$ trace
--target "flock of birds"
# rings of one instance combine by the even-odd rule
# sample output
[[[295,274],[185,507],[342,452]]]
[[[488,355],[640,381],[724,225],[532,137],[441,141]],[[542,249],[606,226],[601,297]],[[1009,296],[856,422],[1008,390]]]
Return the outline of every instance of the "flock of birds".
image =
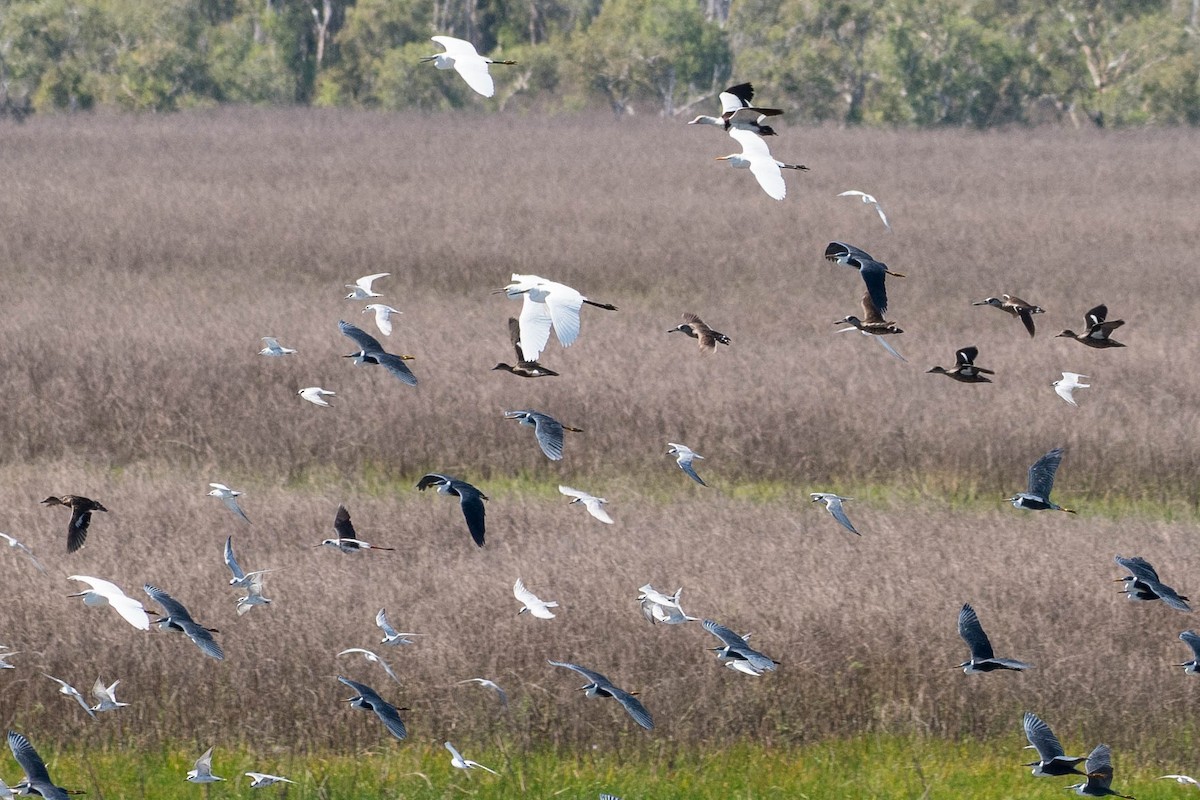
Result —
[[[498,292],[522,302],[520,315],[507,321],[515,363],[500,362],[493,368],[527,379],[559,376],[538,361],[553,335],[567,348],[579,337],[584,305],[617,312],[616,306],[589,299],[574,288],[535,275],[517,274]],[[741,147],[741,153],[719,157],[735,167],[748,169],[768,196],[781,200],[787,195],[782,171],[808,168],[775,160],[762,137],[777,135],[768,122],[782,110],[753,106],[753,87],[745,82],[720,93],[721,116],[700,116],[688,123],[722,127]],[[206,657],[222,661],[225,656],[211,629],[197,622],[181,602],[163,589],[146,582],[142,592],[163,611],[152,616],[142,603],[108,580],[74,574],[68,578],[89,588],[73,594],[90,607],[109,607],[136,630],[149,631],[152,626],[184,634]],[[715,620],[689,616],[681,606],[682,588],[669,595],[647,584],[640,587],[637,601],[647,621],[674,626],[697,622],[719,642],[709,650],[729,669],[755,678],[776,670],[780,663],[749,644],[750,634],[740,635]],[[1113,769],[1109,745],[1098,744],[1087,757],[1068,757],[1048,724],[1032,713],[1024,714],[1023,731],[1039,759],[1029,763],[1035,776],[1081,776],[1083,780],[1069,787],[1080,795],[1129,797],[1112,791]],[[863,280],[862,316],[848,315],[835,323],[875,338],[896,358],[904,359],[885,338],[904,331],[883,316],[889,311],[886,279],[905,277],[858,247],[837,240],[826,247],[826,260],[855,269]],[[26,736],[10,730],[6,741],[25,776],[11,789],[0,780],[0,800],[16,794],[63,800],[72,792],[53,783],[44,762]],[[415,485],[457,499],[470,540],[481,549],[486,543],[486,495],[477,487],[457,477],[431,471]],[[477,93],[490,98],[495,91],[488,65],[515,63],[480,57],[470,43],[447,36],[434,36],[445,52],[425,58],[440,70],[454,69]],[[971,656],[959,665],[966,674],[1027,670],[1030,663],[996,656],[974,608],[967,602],[958,613],[958,631]],[[378,366],[403,384],[416,387],[419,379],[407,363],[414,357],[387,351],[381,341],[352,323],[340,321],[337,328],[357,349],[346,356],[356,365]],[[637,693],[619,687],[599,671],[574,663],[549,659],[548,664],[579,675],[586,697],[614,699],[638,727],[654,729],[654,717]],[[1130,601],[1159,602],[1184,612],[1191,611],[1185,596],[1163,582],[1146,559],[1116,555],[1116,563],[1129,573],[1120,579]],[[1026,487],[1009,498],[1016,509],[1072,512],[1049,498],[1065,451],[1056,447],[1029,466]],[[551,461],[562,460],[567,432],[582,432],[539,410],[519,409],[504,412],[504,417],[531,429],[542,453]],[[350,707],[373,713],[387,734],[402,741],[408,735],[401,711],[372,686],[338,675],[337,680],[351,690]],[[271,569],[243,570],[229,536],[222,557],[231,574],[230,586],[246,593],[235,604],[238,616],[270,604],[263,587]],[[65,548],[70,555],[85,545],[94,513],[108,511],[100,501],[71,494],[45,498],[44,505],[70,508]],[[346,284],[348,301],[373,300],[363,308],[383,337],[391,336],[396,309],[379,301],[375,285],[390,273],[376,273]],[[393,548],[361,539],[344,504],[338,506],[332,524],[334,535],[313,546],[350,555]],[[1109,319],[1103,303],[1086,312],[1083,333],[1065,330],[1058,335],[1097,349],[1124,347],[1110,336],[1124,322]],[[127,707],[115,697],[119,679],[108,684],[98,677],[91,691],[95,706],[65,680],[42,673],[90,717]],[[978,348],[966,345],[956,351],[954,367],[934,366],[927,371],[964,383],[989,383],[993,370],[977,365]],[[682,323],[670,329],[696,340],[702,353],[712,353],[732,340],[692,313],[684,313]],[[1003,294],[973,303],[993,307],[1019,319],[1031,338],[1036,335],[1035,316],[1044,310],[1013,295]],[[519,577],[511,588],[521,613],[540,620],[554,620],[558,601],[540,599]],[[559,491],[601,523],[613,525],[606,499],[562,484]],[[693,483],[708,486],[696,469],[703,456],[681,443],[668,441],[666,453]],[[843,504],[852,499],[825,491],[810,494],[845,531],[861,536]],[[422,634],[396,631],[381,608],[374,618],[386,647],[410,645]],[[250,523],[236,490],[215,481],[207,494],[220,501],[237,519]],[[187,771],[186,781],[203,784],[226,780],[214,774],[212,746]],[[368,648],[351,647],[336,656],[361,656],[399,684],[399,677],[383,657]],[[1072,405],[1086,375],[1064,371],[1054,391]],[[1191,649],[1192,659],[1179,665],[1188,674],[1200,673],[1200,634],[1188,629],[1178,636]],[[300,399],[329,408],[337,393],[316,385],[299,390]],[[449,740],[444,743],[454,768],[499,773],[462,755]],[[872,208],[888,231],[892,226],[879,200],[863,191],[849,190],[839,195],[858,199]],[[262,357],[278,358],[298,355],[273,337],[263,337]],[[248,771],[251,789],[294,782],[279,775]],[[488,677],[460,680],[492,691],[503,706],[508,703],[506,690]],[[8,534],[0,534],[9,547],[24,554],[39,571],[46,569],[26,545]],[[0,652],[0,669],[16,669],[8,660],[20,652]],[[1200,786],[1187,775],[1166,775],[1166,779]],[[619,800],[604,793],[601,800]]]

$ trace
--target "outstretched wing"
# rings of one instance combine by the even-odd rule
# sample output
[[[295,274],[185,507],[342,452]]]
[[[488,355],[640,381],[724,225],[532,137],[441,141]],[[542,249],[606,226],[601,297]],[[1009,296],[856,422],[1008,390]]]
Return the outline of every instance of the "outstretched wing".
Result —
[[[343,321],[339,321],[339,329],[341,333],[352,339],[359,348],[366,353],[378,353],[383,352],[383,348],[379,341],[360,328],[350,323]]]
[[[1043,498],[1048,498],[1051,492],[1057,471],[1063,459],[1064,449],[1060,447],[1050,451],[1040,458],[1028,470],[1028,492]]]
[[[994,652],[987,636],[983,629],[975,611],[969,604],[964,604],[958,616],[958,631],[960,636],[968,646],[973,660],[986,660],[994,658]]]
[[[1048,725],[1035,714],[1026,711],[1023,720],[1024,732],[1029,742],[1037,750],[1041,762],[1048,762],[1065,755],[1061,744]]]

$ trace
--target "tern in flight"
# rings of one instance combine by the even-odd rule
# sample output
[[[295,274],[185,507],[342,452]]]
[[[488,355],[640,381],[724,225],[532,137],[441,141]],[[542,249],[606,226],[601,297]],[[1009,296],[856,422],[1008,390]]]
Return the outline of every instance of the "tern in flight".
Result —
[[[275,337],[261,337],[265,345],[259,352],[260,355],[270,357],[280,357],[296,353],[296,350],[282,346]]]
[[[694,481],[703,486],[708,486],[700,477],[695,470],[692,462],[696,459],[703,459],[704,457],[696,453],[685,445],[668,441],[669,449],[666,454],[675,456],[679,468],[689,476]]]
[[[232,536],[227,536],[223,554],[224,562],[232,575],[228,585],[237,588],[247,588],[251,583],[254,577],[274,571],[273,569],[268,569],[245,572],[239,564],[235,556],[232,544]]]
[[[381,608],[375,618],[376,624],[384,634],[384,638],[379,643],[389,646],[409,645],[414,644],[413,640],[406,638],[412,636],[419,636],[424,634],[409,632],[398,632],[390,623],[386,614],[385,609]]]
[[[857,190],[848,190],[842,192],[837,195],[839,197],[856,197],[860,199],[863,204],[872,206],[884,225],[887,231],[891,232],[891,226],[882,206],[876,198],[870,194]]]
[[[541,601],[534,593],[527,589],[519,577],[513,585],[513,595],[522,605],[518,615],[528,613],[533,617],[541,619],[553,619],[556,615],[548,609],[560,605],[555,601]]]
[[[443,743],[445,747],[451,754],[452,758],[451,763],[453,767],[466,770],[474,768],[482,769],[494,775],[499,775],[496,771],[474,761],[463,757],[449,740]]]
[[[240,506],[236,498],[244,494],[243,492],[231,489],[226,485],[218,483],[208,483],[211,488],[207,495],[218,499],[236,516],[248,523],[251,523],[248,517]]]
[[[320,406],[330,407],[330,403],[323,398],[336,396],[336,393],[316,386],[304,388],[298,391],[298,395],[303,399],[313,404]]]
[[[122,707],[126,707],[130,704],[117,701],[115,692],[120,680],[115,681],[106,687],[101,679],[98,677],[91,691],[92,696],[99,702],[90,709],[97,713],[112,711]]]
[[[1074,398],[1074,393],[1077,389],[1086,388],[1090,388],[1091,384],[1082,383],[1080,379],[1085,379],[1089,376],[1071,372],[1062,372],[1062,378],[1052,383],[1058,396],[1073,406],[1078,405]]]
[[[388,305],[379,303],[373,303],[365,306],[362,313],[374,312],[374,321],[381,334],[387,336],[391,335],[393,328],[391,317],[403,313]]]
[[[279,783],[283,783],[294,784],[295,782],[285,777],[265,773],[249,771],[243,774],[251,779],[250,788],[264,788]]]
[[[44,573],[46,572],[45,568],[26,545],[12,536],[8,534],[0,532],[0,540],[7,544],[9,548],[22,553],[29,559],[38,570]]]
[[[80,692],[67,682],[46,673],[41,673],[46,677],[54,681],[60,685],[59,693],[76,700],[89,716],[95,719],[95,715],[92,708],[88,704]]]
[[[188,771],[186,779],[189,782],[202,784],[226,780],[217,776],[212,773],[212,761],[213,747],[210,747],[194,764],[194,768]]]
[[[466,679],[458,682],[459,684],[474,683],[495,693],[502,707],[507,708],[508,704],[508,700],[507,693],[495,682],[489,679],[477,677]]]
[[[608,524],[614,524],[613,520],[604,507],[608,501],[604,498],[594,496],[580,490],[560,484],[558,488],[561,494],[573,498],[568,505],[581,504],[589,514],[601,522]]]
[[[362,648],[349,648],[342,651],[337,654],[339,656],[350,654],[360,654],[369,662],[379,664],[385,671],[395,682],[400,683],[399,679],[391,667],[378,655],[372,651]]]
[[[356,280],[354,284],[346,284],[345,288],[351,289],[351,293],[347,294],[345,299],[352,300],[363,300],[383,296],[373,291],[372,286],[375,280],[383,277],[387,277],[391,273],[378,273],[361,277]]]
[[[811,502],[823,502],[830,515],[847,530],[857,535],[861,535],[848,518],[843,507],[843,502],[853,498],[843,497],[833,493],[819,492],[810,494]]]

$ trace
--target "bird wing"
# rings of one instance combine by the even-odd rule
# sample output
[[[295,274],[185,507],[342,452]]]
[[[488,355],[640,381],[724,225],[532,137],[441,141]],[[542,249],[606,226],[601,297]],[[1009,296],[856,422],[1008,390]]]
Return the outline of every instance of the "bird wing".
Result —
[[[360,277],[356,280],[355,285],[367,292],[371,292],[373,282],[378,279],[389,275],[391,273],[378,273]]]
[[[198,647],[204,654],[217,660],[224,660],[224,654],[222,649],[207,629],[191,621],[186,621],[181,623],[184,632]]]
[[[391,374],[407,385],[416,386],[418,381],[414,374],[401,357],[390,353],[380,351],[372,354],[376,361],[386,369]]]
[[[564,430],[562,424],[548,415],[535,412],[531,412],[535,425],[535,435],[542,451],[551,460],[561,460],[563,456],[563,450]]]
[[[874,338],[890,354],[903,362],[907,363],[907,359],[902,356],[887,340],[885,337],[863,331],[863,333]]]
[[[162,607],[168,616],[182,622],[195,622],[185,607],[166,592],[148,583],[143,586],[144,591],[157,603]]]
[[[677,458],[677,462],[680,468],[693,480],[703,486],[708,486],[705,482],[697,473],[693,465],[693,455],[689,453],[681,453]]]
[[[1180,595],[1171,587],[1160,582],[1152,585],[1152,589],[1164,603],[1177,610],[1188,612],[1192,610],[1184,598]]]
[[[494,81],[488,70],[488,63],[481,57],[477,55],[468,56],[464,55],[454,55],[454,68],[472,90],[484,97],[492,97],[495,92]]]
[[[44,573],[46,571],[44,567],[34,555],[30,548],[14,537],[5,533],[0,533],[0,538],[9,544],[9,546],[23,552],[31,561],[38,570]]]
[[[14,731],[8,731],[7,740],[14,757],[24,771],[27,781],[31,784],[43,783],[51,784],[50,778],[44,762],[25,736]]]
[[[983,629],[975,611],[969,604],[964,604],[958,616],[958,631],[960,636],[969,647],[972,659],[977,660],[994,659],[994,652],[987,636]]]
[[[1026,712],[1023,719],[1023,726],[1025,734],[1029,742],[1037,750],[1041,762],[1048,762],[1065,754],[1060,742],[1046,723],[1033,713]]]
[[[525,606],[536,605],[542,603],[531,591],[527,589],[519,577],[515,582],[512,590],[515,598]]]
[[[721,103],[723,113],[732,112],[744,107],[748,107],[752,101],[754,91],[751,83],[747,82],[729,87],[719,94],[718,98]]]
[[[886,313],[888,305],[886,290],[886,266],[880,262],[869,258],[861,260],[859,270],[869,295],[872,301],[881,314]]]
[[[1194,659],[1200,659],[1200,635],[1192,630],[1188,630],[1179,634],[1179,638],[1187,644],[1192,649]]]
[[[518,319],[520,349],[522,354],[521,360],[536,361],[547,345],[553,320],[548,305],[544,302],[532,300],[527,291],[524,297],[521,312]]]
[[[1106,304],[1101,304],[1085,312],[1085,320],[1089,328],[1101,325],[1104,323],[1107,317],[1108,310]]]
[[[955,352],[957,366],[972,365],[978,354],[978,349],[975,347],[965,347]]]
[[[564,667],[572,670],[587,678],[590,682],[605,686],[606,688],[611,687],[611,683],[604,675],[576,664],[565,662],[561,662],[548,659],[548,663],[555,666]]]
[[[435,473],[426,473],[419,481],[416,487],[420,492],[432,486],[439,486],[444,484],[449,485],[455,480],[447,475]]]
[[[615,523],[603,506],[603,502],[600,498],[590,497],[584,500],[585,509],[595,518],[604,523],[611,524]]]
[[[344,505],[339,504],[338,508],[335,514],[335,518],[333,527],[339,539],[357,539],[356,532],[350,518],[348,511]]]
[[[861,535],[850,521],[844,510],[842,503],[842,499],[837,497],[827,499],[826,505],[829,512],[840,524],[848,530],[858,535]]]
[[[862,262],[875,261],[866,251],[844,242],[835,241],[828,243],[825,253],[825,259],[837,263],[843,263],[856,269],[861,268]]]
[[[1162,585],[1158,574],[1154,567],[1144,559],[1140,557],[1125,558],[1118,555],[1113,558],[1118,564],[1127,570],[1136,578],[1148,584]]]
[[[389,638],[393,638],[399,635],[397,631],[393,628],[388,619],[385,610],[381,608],[377,614],[375,620],[376,624],[384,633]]]
[[[364,701],[376,714],[390,733],[398,739],[402,740],[407,737],[407,731],[396,707],[383,700],[372,691],[370,696],[364,696]]]
[[[108,597],[109,605],[116,610],[119,615],[138,630],[148,631],[150,627],[149,617],[142,603],[125,595],[118,590],[118,595]]]
[[[85,543],[92,514],[92,510],[73,505],[68,530],[68,553],[73,553],[80,549]]]
[[[445,48],[446,54],[456,58],[460,56],[479,56],[473,44],[465,40],[443,35],[436,35],[431,37],[431,40],[439,44]]]
[[[238,503],[235,496],[227,496],[221,498],[226,507],[232,512],[248,523],[251,522],[248,517]]]
[[[368,353],[375,354],[384,352],[382,346],[379,341],[357,326],[344,321],[339,321],[339,328],[340,332],[354,341],[364,353]]]
[[[485,497],[482,492],[472,485],[459,480],[451,480],[451,486],[460,497],[460,505],[470,533],[477,546],[483,547],[485,542],[485,520],[486,512],[483,501]]]
[[[201,774],[211,774],[211,766],[213,750],[215,748],[211,747],[193,764],[196,771]]]
[[[1056,392],[1060,397],[1073,406],[1078,406],[1077,402],[1073,398],[1073,393],[1077,385],[1069,381],[1066,377],[1067,373],[1064,373],[1063,380],[1056,382],[1054,387]]]
[[[726,645],[730,647],[746,647],[747,643],[745,639],[726,627],[711,619],[705,619],[702,623],[703,627],[709,632],[717,637]]]
[[[747,146],[752,139],[746,138],[743,142],[743,154],[750,162],[750,170],[766,194],[776,200],[783,200],[786,196],[786,185],[780,166],[771,155],[765,142],[755,133],[734,128],[730,130],[730,135],[736,134],[744,134],[748,137],[753,137],[754,144]]]
[[[546,297],[545,306],[552,321],[556,336],[562,346],[568,347],[576,340],[580,331],[580,312],[583,302],[583,296],[573,288],[547,281],[553,287]]]
[[[1089,787],[1095,786],[1107,789],[1111,783],[1113,775],[1113,769],[1111,763],[1111,750],[1107,744],[1099,744],[1088,756],[1085,767],[1087,774],[1087,782]]]
[[[450,741],[444,742],[444,746],[452,755],[453,760],[461,762],[463,761],[462,757],[458,750],[454,747]]]
[[[1028,470],[1028,492],[1047,499],[1051,492],[1057,470],[1061,463],[1064,453],[1064,449],[1060,447],[1050,451],[1040,458]]]
[[[526,361],[525,357],[522,351],[520,333],[520,323],[517,318],[509,317],[508,324],[510,339],[516,355],[517,362]]]
[[[235,580],[242,581],[245,579],[245,574],[236,560],[232,545],[232,536],[228,536],[224,548],[224,562],[231,572]]]
[[[1032,338],[1035,334],[1035,325],[1031,311],[1026,308],[1018,308],[1017,313],[1021,321]]]
[[[626,691],[609,684],[608,690],[612,695],[625,709],[634,720],[642,727],[649,730],[654,728],[654,722],[650,713],[637,697]]]

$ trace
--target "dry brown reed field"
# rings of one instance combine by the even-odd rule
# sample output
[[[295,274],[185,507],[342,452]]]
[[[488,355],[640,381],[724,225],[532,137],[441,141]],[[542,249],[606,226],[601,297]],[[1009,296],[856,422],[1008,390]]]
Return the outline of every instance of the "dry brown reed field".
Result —
[[[28,542],[50,569],[43,577],[12,552],[0,552],[0,641],[23,652],[0,677],[0,723],[52,741],[100,745],[227,741],[291,750],[372,747],[386,736],[370,716],[345,709],[338,673],[369,683],[402,706],[418,740],[494,741],[500,746],[678,747],[744,740],[787,743],[868,732],[1017,737],[1021,711],[1037,710],[1065,740],[1169,752],[1195,752],[1197,681],[1178,670],[1191,617],[1118,596],[1113,554],[1146,556],[1179,591],[1200,593],[1197,454],[1200,342],[1188,325],[1200,282],[1194,263],[1198,136],[1194,131],[923,133],[791,128],[770,143],[777,158],[809,164],[777,204],[746,174],[712,160],[738,148],[726,136],[673,121],[289,111],[228,111],[161,117],[60,117],[0,127],[0,260],[7,280],[0,311],[6,401],[0,406],[0,528]],[[563,376],[527,382],[488,368],[511,357],[505,321],[520,305],[491,293],[515,271],[557,279],[622,310],[585,309],[581,339],[565,351],[553,339],[541,360]],[[217,664],[180,636],[137,633],[111,613],[67,598],[69,573],[109,578],[137,597],[144,581],[165,587],[218,633],[229,659]],[[861,279],[821,257],[834,238],[858,245],[910,277],[888,283],[903,364],[863,337],[837,333],[831,321],[858,310]],[[353,349],[335,325],[343,317],[374,331],[342,285],[371,272],[391,272],[376,285],[403,313],[385,347],[413,355],[418,389],[337,357]],[[722,620],[783,665],[757,680],[720,667],[702,628],[649,626],[633,600],[642,583],[683,591],[687,612]],[[1000,654],[1034,662],[1030,673],[964,676],[952,668],[967,657],[954,622],[963,601],[975,605]],[[430,469],[462,476],[489,494],[487,548],[471,546],[456,503],[412,487]],[[1001,499],[1023,488],[1028,464],[1057,445],[1068,448],[1054,496],[1080,515],[1018,513]],[[583,699],[576,678],[545,659],[582,662],[641,695],[659,727],[645,734],[613,704]],[[266,580],[273,605],[238,618],[219,553],[230,533],[245,566],[282,568]],[[121,681],[126,708],[93,725],[39,671],[89,687],[98,674]],[[379,641],[371,619],[381,606],[420,643],[385,653],[403,680],[334,652]],[[1101,301],[1128,324],[1114,335],[1129,347],[1101,352],[1052,336]],[[556,465],[501,411],[535,407],[579,428]],[[65,555],[66,512],[37,505],[44,495],[72,492],[102,500],[86,549]],[[328,536],[336,504],[346,502],[363,537],[399,550],[353,557],[307,547]],[[698,313],[735,343],[712,357],[667,331],[685,310]],[[995,384],[961,385],[924,371],[973,343]],[[1032,341],[1014,318],[969,303],[1005,291],[1046,307]],[[556,493],[560,481],[608,497],[617,525],[603,527]],[[806,494],[836,488],[860,498],[847,506],[863,537],[846,534]],[[518,616],[509,587],[517,576],[562,612],[550,623]],[[709,490],[691,484],[665,454],[668,439],[695,447]],[[247,526],[203,493],[211,480],[246,490]],[[1064,369],[1092,376],[1072,409],[1049,386]],[[497,679],[514,698],[507,714],[483,690],[454,683],[477,674]],[[874,193],[896,226],[888,235],[869,208],[835,194],[849,188]],[[335,408],[315,408],[295,396],[310,384],[336,390]],[[255,355],[267,334],[300,351],[282,360]]]

